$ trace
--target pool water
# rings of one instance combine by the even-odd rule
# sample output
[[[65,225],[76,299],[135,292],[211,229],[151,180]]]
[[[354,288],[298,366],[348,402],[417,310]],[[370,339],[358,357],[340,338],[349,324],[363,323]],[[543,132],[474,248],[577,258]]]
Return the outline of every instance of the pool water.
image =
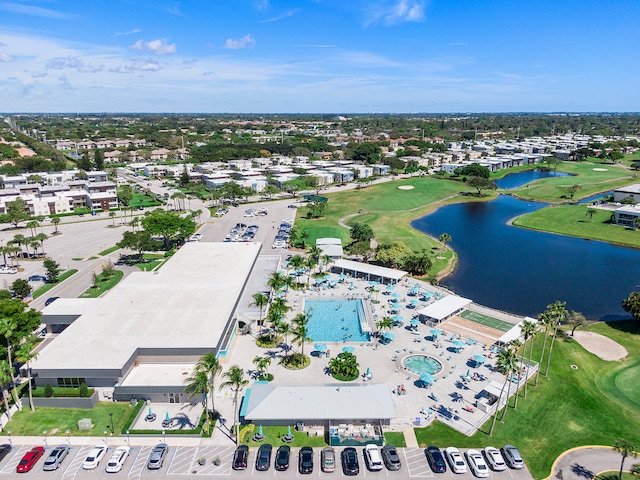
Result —
[[[370,342],[369,334],[362,331],[360,324],[360,318],[364,317],[364,307],[361,299],[354,299],[337,298],[328,300],[305,300],[304,311],[309,313],[308,336],[314,342]]]
[[[431,374],[438,374],[442,369],[442,364],[437,360],[431,357],[424,355],[410,355],[402,360],[402,364],[411,372],[420,375],[428,373]]]

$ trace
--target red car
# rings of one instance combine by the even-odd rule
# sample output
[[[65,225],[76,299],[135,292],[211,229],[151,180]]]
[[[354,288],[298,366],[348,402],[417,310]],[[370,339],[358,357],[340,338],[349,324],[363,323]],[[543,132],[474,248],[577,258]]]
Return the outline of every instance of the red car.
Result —
[[[37,462],[43,455],[45,451],[44,447],[40,446],[37,446],[26,452],[20,461],[15,470],[19,473],[25,473],[31,470]]]

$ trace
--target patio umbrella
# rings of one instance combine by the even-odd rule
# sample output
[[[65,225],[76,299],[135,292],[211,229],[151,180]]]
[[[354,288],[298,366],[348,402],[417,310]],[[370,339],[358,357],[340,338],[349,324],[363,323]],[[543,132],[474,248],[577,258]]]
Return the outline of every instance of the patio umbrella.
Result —
[[[377,281],[369,281],[368,284],[371,285],[377,285],[380,283]]]
[[[258,429],[258,436],[263,436],[263,428],[261,424]]]
[[[371,374],[370,369],[368,366],[365,373],[365,376],[370,376]]]
[[[466,375],[468,377],[472,376],[470,375],[470,371],[468,368]]]
[[[412,325],[416,325],[415,326],[422,324],[421,323],[417,318],[413,318],[410,320],[410,324]]]
[[[438,329],[431,329],[430,331],[431,335],[435,336],[436,337],[443,333],[442,332],[442,331]]]
[[[292,427],[288,426],[287,433],[287,437],[291,437],[292,436],[291,432],[291,428]]]
[[[152,410],[150,406],[148,409],[148,416],[152,416]]]
[[[352,353],[356,350],[355,349],[353,346],[346,346],[342,348],[342,350],[343,352]]]
[[[434,379],[433,375],[428,373],[425,373],[420,376],[420,381],[423,383],[428,385],[429,384],[433,383]]]
[[[397,293],[393,293],[391,296],[393,297],[391,298],[397,299],[401,298],[401,295]]]
[[[389,284],[386,286],[386,290],[389,291],[390,291],[394,290],[395,286],[393,284]]]
[[[314,347],[315,350],[318,351],[323,352],[327,350],[327,348],[326,344],[315,344]]]
[[[170,420],[170,417],[168,412],[166,412],[165,415],[165,420],[168,421]]]
[[[466,344],[463,341],[459,340],[453,340],[452,343],[454,346],[458,347],[462,347]]]
[[[402,316],[398,315],[395,315],[391,318],[396,322],[401,322],[399,323],[403,322],[403,320]]]
[[[413,299],[409,302],[412,305],[416,305],[420,303],[417,300]]]
[[[384,338],[388,340],[393,340],[395,339],[395,335],[394,334],[389,332],[385,332],[383,335]]]
[[[483,364],[484,363],[487,361],[487,357],[486,357],[483,355],[475,355],[471,358],[477,363]]]

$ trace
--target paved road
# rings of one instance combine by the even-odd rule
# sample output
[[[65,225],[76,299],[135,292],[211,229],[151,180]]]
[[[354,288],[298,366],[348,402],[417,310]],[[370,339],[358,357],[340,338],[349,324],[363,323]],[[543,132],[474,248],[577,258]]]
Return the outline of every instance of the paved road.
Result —
[[[622,459],[619,453],[608,447],[580,447],[568,451],[561,455],[555,463],[549,479],[568,480],[580,480],[591,479],[600,472],[612,470],[618,471],[620,467],[620,463]],[[629,469],[633,463],[637,463],[632,459],[628,458],[625,463],[625,469]]]

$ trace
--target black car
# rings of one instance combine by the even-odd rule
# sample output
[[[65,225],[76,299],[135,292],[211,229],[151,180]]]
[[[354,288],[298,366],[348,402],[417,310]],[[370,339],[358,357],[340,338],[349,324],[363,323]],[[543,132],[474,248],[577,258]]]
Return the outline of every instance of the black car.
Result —
[[[303,447],[299,452],[299,457],[298,461],[299,467],[299,472],[302,474],[311,474],[313,471],[313,449],[310,447]]]
[[[286,445],[278,447],[276,454],[274,464],[274,468],[279,471],[283,471],[288,469],[289,465],[290,455],[290,447]]]
[[[237,447],[237,448],[234,454],[232,466],[233,470],[244,470],[247,468],[248,454],[249,449],[247,445],[241,445]]]
[[[439,448],[435,446],[430,446],[425,449],[425,453],[428,462],[431,469],[434,473],[443,473],[447,470],[445,461],[443,456]]]
[[[269,444],[264,444],[259,447],[257,454],[255,466],[256,470],[261,471],[265,471],[269,469],[271,460],[272,446]]]
[[[392,445],[387,445],[382,448],[381,453],[384,463],[387,469],[391,471],[398,471],[401,467],[401,462],[396,447]]]
[[[356,449],[352,447],[347,447],[342,451],[341,455],[341,459],[343,471],[344,475],[350,476],[359,475],[359,463]]]
[[[46,300],[44,305],[47,306],[49,305],[58,299],[60,298],[56,296],[57,297],[50,297]]]
[[[11,452],[12,448],[10,444],[3,444],[1,445],[0,446],[0,461],[2,460]]]

